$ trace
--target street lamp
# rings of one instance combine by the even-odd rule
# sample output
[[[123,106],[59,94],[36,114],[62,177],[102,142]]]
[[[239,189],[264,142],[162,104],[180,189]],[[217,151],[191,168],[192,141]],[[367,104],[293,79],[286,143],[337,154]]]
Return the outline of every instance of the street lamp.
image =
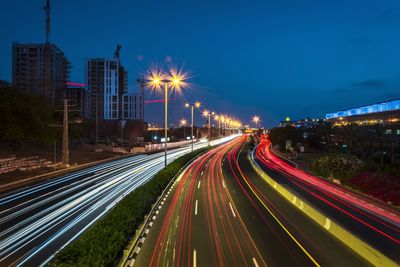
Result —
[[[164,164],[166,168],[167,162],[167,153],[168,131],[168,86],[173,90],[179,91],[188,85],[185,81],[187,78],[187,73],[183,73],[175,69],[169,69],[169,72],[167,73],[161,70],[155,69],[148,72],[146,78],[147,82],[147,86],[151,88],[157,90],[161,90],[164,86],[164,92],[165,96],[164,103],[165,101],[164,108],[164,139],[165,137],[164,143],[165,147],[164,151],[165,157]]]
[[[226,117],[222,115],[221,114],[220,119],[222,123],[222,127],[224,131],[223,132],[224,136],[226,136]]]
[[[208,117],[208,142],[210,145],[211,133],[211,115],[213,115],[216,113],[214,112],[210,112],[206,110],[203,111],[203,116]]]
[[[183,134],[184,140],[186,140],[186,136],[185,132],[187,121],[185,119],[181,119],[180,122],[180,124],[183,128]]]
[[[193,104],[186,103],[185,106],[187,108],[191,107],[191,150],[193,153],[193,140],[194,132],[193,134],[194,120],[194,107],[199,108],[200,108],[201,104],[201,103],[197,101]]]
[[[260,120],[261,119],[257,116],[254,116],[252,119],[253,123],[254,122],[256,126],[256,128],[258,128],[258,124]]]
[[[215,113],[214,119],[218,121],[218,137],[220,140],[221,136],[221,116],[216,114]]]

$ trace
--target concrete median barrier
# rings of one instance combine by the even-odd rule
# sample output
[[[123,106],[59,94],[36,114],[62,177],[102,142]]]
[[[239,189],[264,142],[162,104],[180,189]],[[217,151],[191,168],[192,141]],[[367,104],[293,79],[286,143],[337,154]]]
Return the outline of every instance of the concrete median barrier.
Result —
[[[278,183],[262,170],[254,159],[253,154],[249,154],[248,157],[252,167],[259,175],[281,195],[322,227],[329,231],[334,236],[345,244],[369,262],[375,266],[399,266],[396,263],[376,249],[369,245],[334,221],[333,219],[326,216],[320,211],[315,208],[309,203],[303,200],[297,195]]]

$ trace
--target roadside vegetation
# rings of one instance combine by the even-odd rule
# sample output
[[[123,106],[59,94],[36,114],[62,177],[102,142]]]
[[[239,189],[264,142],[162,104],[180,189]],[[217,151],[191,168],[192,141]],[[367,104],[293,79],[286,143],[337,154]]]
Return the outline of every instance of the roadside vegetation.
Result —
[[[400,206],[400,126],[395,124],[387,125],[366,125],[362,126],[351,124],[334,127],[329,122],[322,122],[312,127],[306,128],[307,127],[299,128],[288,126],[272,129],[270,133],[270,138],[274,146],[277,146],[281,151],[285,151],[285,144],[286,140],[292,141],[294,150],[300,151],[300,147],[305,147],[306,155],[310,153],[310,158],[315,158],[310,162],[306,162],[310,171],[316,175],[338,180],[341,183],[379,199]],[[306,157],[299,153],[298,160],[303,161]]]
[[[175,160],[155,175],[152,179],[129,194],[124,198],[103,217],[82,234],[79,238],[74,241],[58,253],[49,265],[52,266],[116,266],[122,256],[125,247],[143,221],[145,216],[149,213],[154,203],[171,180],[182,168],[186,164],[195,157],[209,148],[203,148],[187,154]]]

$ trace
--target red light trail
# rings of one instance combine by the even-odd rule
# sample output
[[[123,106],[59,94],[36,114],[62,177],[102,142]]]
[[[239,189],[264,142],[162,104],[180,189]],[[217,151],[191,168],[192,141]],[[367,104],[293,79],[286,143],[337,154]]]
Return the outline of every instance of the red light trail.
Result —
[[[400,217],[393,212],[386,209],[377,203],[371,203],[366,199],[342,187],[330,183],[296,168],[292,166],[271,152],[270,148],[271,143],[267,136],[263,136],[255,152],[256,158],[264,165],[271,169],[288,175],[294,184],[316,197],[322,201],[354,219],[373,230],[381,234],[398,244],[400,244],[400,240],[390,235],[375,227],[361,218],[355,216],[348,211],[330,202],[326,197],[331,198],[349,208],[349,210],[353,210],[363,215],[376,222],[385,226],[398,233],[400,233],[399,229],[389,224],[385,220],[394,222],[396,224],[400,223]],[[306,187],[307,185],[321,194],[316,194]],[[369,215],[370,213],[378,215],[377,217]]]

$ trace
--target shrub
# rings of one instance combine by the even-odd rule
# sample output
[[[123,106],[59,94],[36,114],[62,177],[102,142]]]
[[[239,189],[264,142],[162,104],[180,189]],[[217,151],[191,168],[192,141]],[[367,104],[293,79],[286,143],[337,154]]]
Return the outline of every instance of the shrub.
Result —
[[[209,148],[204,148],[185,155],[178,158],[156,174],[152,179],[129,194],[124,198],[102,218],[93,225],[76,240],[70,244],[58,253],[50,264],[50,266],[116,266],[128,242],[143,221],[145,215],[149,213],[157,198],[175,175],[179,172],[180,169],[194,157],[207,150]]]
[[[332,178],[344,180],[348,179],[353,176],[359,171],[361,170],[362,166],[362,162],[355,157],[347,155],[337,155],[329,156],[331,155],[326,155],[315,160],[311,167],[313,172],[318,175],[328,178]]]
[[[370,173],[364,172],[360,173],[349,180],[349,184],[353,187],[363,192],[376,198],[387,202],[389,201],[396,205],[400,205],[400,181],[398,177],[393,176],[386,173]]]

